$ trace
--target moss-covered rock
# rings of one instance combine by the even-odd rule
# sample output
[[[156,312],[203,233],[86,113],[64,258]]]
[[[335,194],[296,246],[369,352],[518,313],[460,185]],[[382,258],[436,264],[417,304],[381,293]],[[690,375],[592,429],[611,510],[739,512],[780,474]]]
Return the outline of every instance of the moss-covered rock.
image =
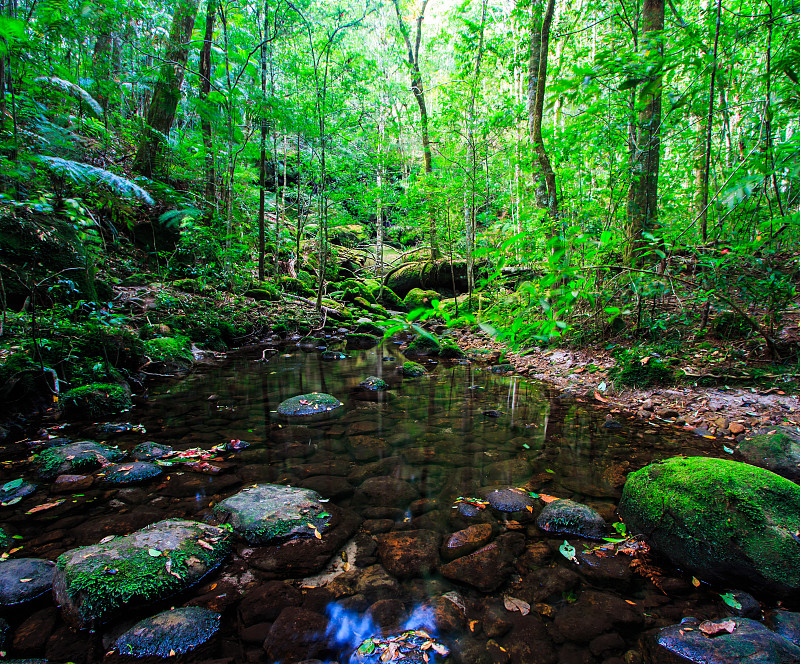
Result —
[[[382,287],[379,281],[372,285],[368,285],[367,287],[371,296],[378,302],[387,308],[397,311],[406,311],[407,309],[404,302],[392,289],[387,286]]]
[[[137,445],[131,452],[131,457],[137,461],[153,461],[173,453],[173,449],[170,445],[162,444],[151,441],[147,441]]]
[[[126,386],[104,383],[94,383],[67,391],[61,397],[61,408],[66,417],[80,419],[98,419],[116,415],[131,407],[130,391]]]
[[[440,341],[440,347],[439,356],[446,359],[460,359],[465,357],[465,353],[455,341],[445,338]]]
[[[342,412],[344,404],[330,394],[315,392],[300,395],[284,400],[278,405],[277,413],[287,421],[300,423],[317,421],[337,416]]]
[[[371,348],[375,346],[380,342],[382,337],[373,334],[353,333],[345,336],[347,350],[352,350],[359,349],[363,350]]]
[[[391,270],[386,276],[386,285],[402,298],[414,288],[425,289],[453,289],[453,277],[455,277],[455,288],[463,292],[467,290],[467,265],[465,260],[454,261],[452,264],[444,259],[435,261],[422,261],[405,263],[398,268]]]
[[[406,377],[418,377],[426,374],[426,371],[424,367],[418,363],[412,361],[404,362],[401,368],[402,375]]]
[[[674,382],[674,374],[671,368],[658,359],[651,356],[641,357],[635,352],[622,354],[617,359],[617,364],[609,371],[609,375],[623,384],[639,387],[645,387]]]
[[[173,373],[187,370],[191,365],[193,360],[190,340],[182,335],[173,337],[160,337],[149,340],[144,343],[144,352],[150,363],[151,370],[157,373]]]
[[[800,480],[800,433],[787,427],[778,426],[759,430],[755,435],[750,435],[740,442],[737,449],[748,462],[769,470],[794,481]]]
[[[366,298],[360,296],[353,299],[353,305],[373,315],[383,318],[388,317],[388,312],[383,306],[369,302]]]
[[[420,335],[410,343],[406,350],[407,354],[418,355],[439,355],[442,347],[439,341],[435,336],[426,334],[424,335]]]
[[[38,470],[39,476],[44,479],[51,479],[61,474],[70,473],[82,473],[91,471],[104,464],[113,463],[124,458],[124,453],[117,448],[104,445],[95,441],[87,440],[83,441],[69,442],[63,445],[48,448],[33,457]]]
[[[732,587],[742,587],[784,595],[797,595],[800,591],[800,546],[794,535],[800,530],[800,486],[769,471],[746,464],[723,459],[693,457],[672,459],[650,465],[628,476],[618,509],[631,532],[644,534],[654,547],[679,567],[692,572],[700,578]]]
[[[265,286],[260,286],[256,288],[249,289],[243,293],[244,296],[251,298],[257,301],[276,301],[280,300],[280,297],[276,290],[272,288],[268,288]]]
[[[310,537],[323,533],[328,529],[331,515],[320,501],[320,496],[315,491],[272,484],[261,484],[243,490],[217,504],[214,509],[215,513],[227,523],[231,524],[235,532],[252,544],[261,545],[280,539],[295,537]]]
[[[197,279],[191,278],[184,278],[172,282],[172,286],[177,289],[186,292],[199,295],[212,295],[216,293],[216,289],[212,286],[204,283]]]
[[[166,520],[151,525],[128,536],[116,538],[108,542],[71,550],[58,557],[53,585],[55,600],[61,607],[66,621],[77,628],[104,622],[123,609],[161,600],[189,588],[222,563],[230,549],[229,533],[222,528],[185,520]]]
[[[280,289],[286,292],[305,297],[309,297],[314,295],[315,291],[298,279],[290,276],[284,276],[278,279],[277,285]]]
[[[374,376],[370,376],[359,383],[359,388],[364,390],[375,391],[384,391],[390,388],[387,382],[381,378]]]
[[[406,294],[403,300],[406,309],[412,311],[421,308],[432,308],[432,301],[441,299],[441,296],[435,290],[424,290],[420,288],[414,288]]]

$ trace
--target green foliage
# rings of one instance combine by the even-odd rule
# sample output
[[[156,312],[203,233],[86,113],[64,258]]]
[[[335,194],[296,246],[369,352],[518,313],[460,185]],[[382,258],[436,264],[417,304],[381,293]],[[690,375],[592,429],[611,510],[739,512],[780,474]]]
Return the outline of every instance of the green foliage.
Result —
[[[118,414],[131,407],[130,393],[126,388],[118,384],[94,383],[67,391],[61,396],[61,406],[66,416],[76,418],[97,419],[111,415]]]
[[[411,361],[405,361],[402,366],[402,372],[403,376],[408,377],[418,377],[426,374],[425,368],[418,363]]]
[[[673,371],[659,359],[650,355],[644,356],[640,349],[633,349],[629,351],[625,350],[616,353],[616,364],[609,372],[610,377],[624,384],[639,387],[668,384],[674,382],[675,378]]]
[[[38,155],[39,162],[52,173],[58,177],[68,179],[77,185],[92,186],[102,183],[117,195],[123,198],[136,198],[150,205],[154,206],[155,202],[148,192],[128,179],[101,168],[92,165],[50,156]]]
[[[188,338],[180,336],[174,337],[161,337],[152,339],[145,341],[143,350],[145,355],[153,362],[173,362],[177,360],[191,363],[192,359],[191,347],[191,343]]]

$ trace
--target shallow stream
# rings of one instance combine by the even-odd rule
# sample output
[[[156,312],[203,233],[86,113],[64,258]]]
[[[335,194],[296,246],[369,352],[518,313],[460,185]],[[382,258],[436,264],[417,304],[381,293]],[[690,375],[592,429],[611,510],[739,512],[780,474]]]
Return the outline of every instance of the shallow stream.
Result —
[[[652,461],[679,455],[725,456],[721,443],[677,430],[672,425],[606,419],[606,414],[530,380],[493,374],[490,368],[466,362],[427,362],[428,376],[404,379],[396,370],[404,359],[393,343],[367,350],[348,351],[345,360],[324,361],[321,349],[272,352],[243,352],[182,379],[151,387],[147,399],[123,417],[144,429],[115,435],[97,433],[97,423],[72,424],[49,433],[73,438],[103,440],[127,451],[145,440],[168,444],[179,450],[212,447],[233,440],[247,441],[248,448],[215,455],[206,462],[220,471],[212,474],[175,465],[150,484],[115,489],[96,483],[87,489],[55,495],[45,482],[32,495],[1,512],[12,555],[55,559],[64,551],[128,533],[165,518],[207,519],[211,505],[251,484],[267,482],[311,488],[328,500],[339,525],[321,539],[310,538],[300,546],[253,547],[239,541],[227,563],[190,593],[155,607],[134,608],[122,618],[93,632],[74,633],[63,622],[49,597],[9,612],[8,656],[45,657],[51,661],[91,662],[102,659],[114,634],[165,607],[192,604],[222,612],[220,636],[204,659],[243,662],[293,662],[311,659],[347,661],[355,646],[378,631],[423,625],[451,650],[453,661],[505,664],[669,662],[668,656],[648,647],[647,630],[678,622],[684,615],[715,619],[727,613],[717,592],[668,567],[658,567],[636,555],[591,553],[601,543],[543,532],[535,524],[539,509],[504,515],[486,507],[470,518],[457,509],[458,498],[480,499],[488,489],[513,487],[540,495],[568,498],[595,508],[611,526],[626,474]],[[498,554],[446,576],[439,571],[448,561],[437,553],[453,532],[486,523]],[[283,399],[315,391],[330,393],[346,404],[340,417],[305,427],[281,423],[274,410]],[[1,482],[33,476],[30,444],[22,441],[4,450]],[[366,400],[356,386],[369,375],[383,377],[392,387],[381,401]],[[383,489],[361,490],[369,478],[389,478]],[[577,550],[577,564],[559,551],[566,539]],[[29,514],[32,507],[64,498],[63,503]],[[286,607],[301,607],[287,619]]]

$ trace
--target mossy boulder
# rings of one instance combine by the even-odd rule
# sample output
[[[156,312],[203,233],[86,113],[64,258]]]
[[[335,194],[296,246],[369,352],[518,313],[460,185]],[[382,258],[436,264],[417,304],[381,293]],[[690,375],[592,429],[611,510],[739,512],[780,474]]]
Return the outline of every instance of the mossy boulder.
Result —
[[[420,364],[412,361],[408,361],[403,363],[402,367],[400,369],[403,376],[408,377],[417,377],[422,376],[426,374],[426,369]]]
[[[610,370],[609,375],[623,384],[639,387],[648,387],[654,385],[668,384],[674,382],[675,377],[672,369],[660,360],[651,356],[641,357],[635,353],[626,353],[618,356],[616,365]]]
[[[93,470],[104,464],[113,463],[120,460],[124,457],[124,453],[118,449],[90,440],[85,441],[67,442],[66,444],[46,449],[34,456],[34,462],[37,466],[39,476],[44,479],[51,479],[61,474],[70,474],[81,473]]]
[[[450,262],[446,260],[439,260],[435,261],[421,261],[405,263],[399,267],[390,271],[385,278],[386,285],[401,297],[405,297],[412,289],[452,289],[454,276],[456,289],[463,292],[467,290],[467,264],[465,260],[461,260]],[[481,270],[477,268],[476,273]]]
[[[191,606],[172,609],[138,622],[129,630],[121,635],[114,643],[113,649],[122,656],[128,658],[160,658],[165,660],[181,656],[196,650],[209,643],[218,634],[221,618],[220,614],[202,607]]]
[[[388,312],[384,307],[378,304],[370,303],[366,298],[358,296],[353,301],[353,305],[373,315],[380,317],[388,317]]]
[[[190,340],[182,335],[173,337],[161,337],[148,340],[144,344],[144,353],[149,361],[147,370],[157,373],[174,373],[184,371],[191,367],[193,360]]]
[[[345,335],[346,347],[347,350],[351,350],[358,349],[363,350],[371,348],[375,346],[380,342],[382,337],[377,335],[362,333],[354,333]]]
[[[380,283],[376,281],[376,285],[367,285],[370,294],[374,299],[388,309],[399,311],[406,311],[407,308],[404,302],[392,289],[387,286],[381,287]]]
[[[691,457],[671,459],[650,465],[629,475],[623,489],[619,511],[630,532],[644,534],[655,548],[679,567],[691,572],[700,578],[730,587],[740,587],[784,596],[800,594],[800,547],[795,535],[800,529],[800,486],[769,471],[746,464],[723,459]]]
[[[431,308],[433,300],[440,300],[441,298],[440,294],[433,290],[424,290],[420,288],[414,288],[406,294],[403,300],[406,309],[412,311],[421,308]]]
[[[796,482],[800,479],[800,433],[787,427],[779,427],[760,429],[755,435],[748,436],[740,442],[737,448],[747,462],[764,468]]]
[[[105,483],[116,486],[123,486],[147,482],[160,476],[163,472],[161,468],[157,464],[140,461],[134,461],[120,464],[112,464],[103,468],[97,477]]]
[[[387,382],[381,378],[374,376],[370,376],[359,383],[359,388],[364,390],[375,391],[384,391],[389,389],[389,386]]]
[[[61,606],[65,620],[74,627],[85,627],[104,622],[124,609],[163,600],[192,586],[222,563],[230,549],[229,532],[221,528],[192,521],[171,519],[153,524],[132,534],[103,543],[74,549],[63,554],[57,561],[53,587],[55,602]]]
[[[435,336],[425,334],[427,335],[420,335],[410,343],[406,350],[407,354],[418,355],[434,355],[438,356],[441,350],[441,344]]]
[[[283,419],[296,423],[301,423],[317,421],[337,416],[343,411],[343,404],[333,396],[325,393],[314,392],[300,395],[285,400],[278,405],[277,412]]]
[[[260,287],[249,289],[243,293],[244,296],[251,298],[257,301],[276,301],[280,300],[280,295],[272,288],[268,288],[265,286],[260,286]]]
[[[108,383],[94,383],[67,391],[61,397],[61,408],[66,418],[87,419],[98,419],[119,414],[131,407],[130,391],[126,386]]]
[[[0,608],[6,608],[31,601],[43,595],[51,590],[55,566],[51,561],[32,558],[20,558],[0,562]]]
[[[299,537],[312,537],[328,529],[331,516],[322,503],[319,495],[315,491],[272,484],[261,484],[243,490],[217,504],[214,509],[215,513],[227,523],[232,526],[234,531],[252,544],[261,545],[277,540]]]
[[[186,292],[199,295],[213,295],[217,290],[208,284],[203,284],[200,280],[191,278],[184,278],[172,282],[172,286],[177,289]]]
[[[315,293],[314,289],[308,286],[299,279],[289,276],[282,276],[277,282],[278,287],[285,292],[305,297],[313,296]]]

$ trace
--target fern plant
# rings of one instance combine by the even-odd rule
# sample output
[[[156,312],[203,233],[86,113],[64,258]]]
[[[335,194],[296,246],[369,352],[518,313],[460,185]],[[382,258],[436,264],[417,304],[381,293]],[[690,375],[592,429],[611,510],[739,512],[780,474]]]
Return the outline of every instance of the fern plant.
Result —
[[[51,86],[82,101],[99,118],[103,118],[103,110],[100,104],[84,89],[78,85],[67,80],[56,77],[41,77],[34,79],[34,82]]]
[[[136,198],[149,205],[154,205],[155,201],[148,192],[130,180],[104,169],[83,163],[51,156],[37,155],[36,160],[56,176],[68,179],[77,184],[88,185],[100,182],[105,185],[121,198]]]

